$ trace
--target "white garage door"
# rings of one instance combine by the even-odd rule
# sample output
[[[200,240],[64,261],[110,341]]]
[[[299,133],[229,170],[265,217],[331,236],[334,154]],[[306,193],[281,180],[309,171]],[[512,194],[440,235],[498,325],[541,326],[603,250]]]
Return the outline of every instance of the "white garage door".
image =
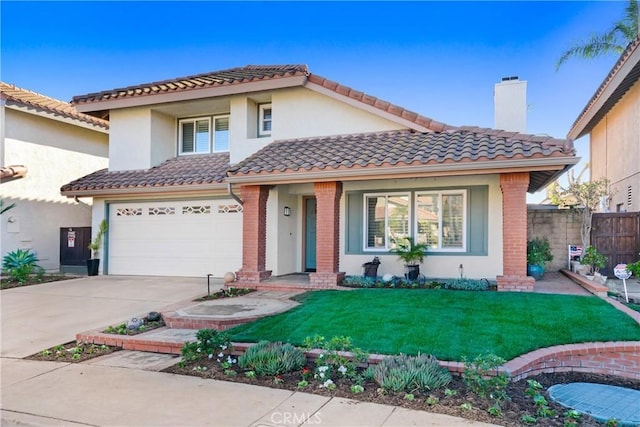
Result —
[[[115,203],[110,205],[109,212],[108,273],[116,275],[132,275],[185,276],[192,277],[205,276],[210,273],[215,277],[222,277],[226,272],[236,271],[241,267],[242,207],[233,199],[211,200],[165,201],[149,202]]]

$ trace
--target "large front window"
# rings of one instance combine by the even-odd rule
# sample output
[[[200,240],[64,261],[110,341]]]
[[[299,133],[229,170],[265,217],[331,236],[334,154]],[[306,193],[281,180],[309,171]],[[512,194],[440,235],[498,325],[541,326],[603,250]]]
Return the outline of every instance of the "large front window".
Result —
[[[179,121],[179,154],[196,154],[225,151],[229,151],[229,116],[217,116],[212,118],[207,117],[203,118],[185,119]],[[211,132],[211,125],[213,121],[213,130],[215,131]]]
[[[398,240],[402,240],[410,235],[410,198],[409,194],[403,193],[395,194],[377,194],[365,195],[365,249],[389,249],[393,248]]]
[[[466,221],[466,191],[453,191],[451,192],[434,192],[416,193],[415,213],[416,221],[416,242],[425,243],[433,250],[444,251],[465,251],[466,233],[465,227]]]
[[[431,251],[438,252],[459,252],[466,251],[466,226],[467,222],[466,197],[467,190],[450,190],[446,191],[430,191],[406,193],[386,193],[364,194],[364,250],[388,250],[394,248],[397,242],[407,237],[413,237],[416,242],[426,243]]]

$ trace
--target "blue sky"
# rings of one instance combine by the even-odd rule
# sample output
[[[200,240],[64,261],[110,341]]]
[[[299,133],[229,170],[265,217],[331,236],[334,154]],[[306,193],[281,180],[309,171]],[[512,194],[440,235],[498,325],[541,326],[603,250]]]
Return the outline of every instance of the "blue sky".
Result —
[[[626,1],[578,2],[192,2],[1,2],[1,80],[68,102],[75,95],[249,64],[305,63],[315,73],[449,124],[493,127],[493,86],[504,76],[517,76],[528,81],[528,132],[563,137],[617,59],[613,56],[591,61],[574,59],[555,72],[555,61],[572,43],[605,30],[622,17]],[[581,157],[589,156],[585,137],[576,144]]]

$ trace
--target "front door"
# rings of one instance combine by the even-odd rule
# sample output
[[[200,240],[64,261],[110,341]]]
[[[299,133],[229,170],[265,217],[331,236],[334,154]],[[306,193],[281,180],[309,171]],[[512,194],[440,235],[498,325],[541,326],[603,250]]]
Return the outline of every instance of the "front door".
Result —
[[[316,198],[307,198],[305,201],[305,222],[304,220],[305,228],[305,272],[316,272]]]

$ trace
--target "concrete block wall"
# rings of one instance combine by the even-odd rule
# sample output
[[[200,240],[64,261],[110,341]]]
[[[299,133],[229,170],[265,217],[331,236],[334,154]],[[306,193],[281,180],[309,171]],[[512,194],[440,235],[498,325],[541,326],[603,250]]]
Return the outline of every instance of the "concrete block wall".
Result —
[[[556,271],[562,268],[567,268],[568,252],[568,245],[581,245],[580,229],[581,221],[580,211],[565,209],[558,209],[544,205],[528,205],[527,210],[527,241],[537,237],[548,237],[554,259],[547,266],[547,271]]]

